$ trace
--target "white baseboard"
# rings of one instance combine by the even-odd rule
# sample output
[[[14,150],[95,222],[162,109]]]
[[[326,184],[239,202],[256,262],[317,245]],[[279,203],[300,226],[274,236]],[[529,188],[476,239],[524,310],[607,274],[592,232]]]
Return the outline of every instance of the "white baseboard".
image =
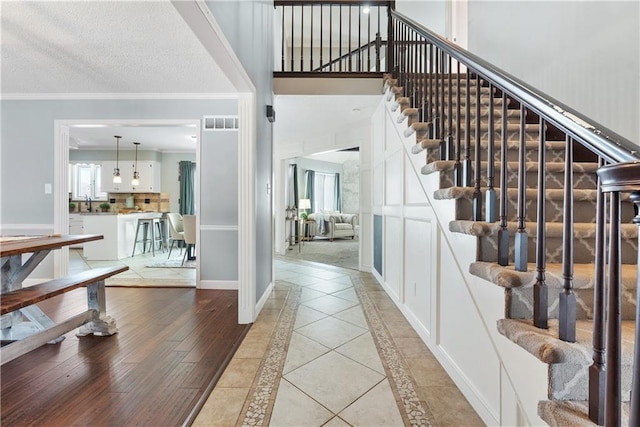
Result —
[[[238,286],[238,281],[230,281],[208,280],[201,280],[198,287],[199,289],[218,290],[238,290],[239,284]]]
[[[255,309],[255,317],[257,318],[259,314],[264,306],[267,300],[270,296],[273,290],[274,286],[273,282],[270,282],[270,283],[260,299],[257,303]]]

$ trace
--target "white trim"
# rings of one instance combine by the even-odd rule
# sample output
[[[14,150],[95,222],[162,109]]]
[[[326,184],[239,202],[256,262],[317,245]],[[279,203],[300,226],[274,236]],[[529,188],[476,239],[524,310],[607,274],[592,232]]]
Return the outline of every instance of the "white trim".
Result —
[[[54,233],[68,234],[69,228],[68,197],[68,175],[69,153],[69,130],[70,124],[68,121],[54,120],[54,184],[53,188],[54,200]],[[54,252],[54,277],[57,278],[66,276],[68,272],[69,256],[68,247],[64,247],[59,250]]]
[[[240,228],[236,225],[200,225],[200,230],[203,231],[238,231],[239,229]]]
[[[211,280],[200,280],[199,283],[198,289],[215,290],[238,290],[239,286],[238,281],[233,281]]]
[[[252,323],[256,317],[255,307],[256,303],[256,253],[255,249],[256,233],[255,208],[255,163],[256,141],[255,133],[256,119],[256,101],[255,92],[241,94],[238,104],[238,110],[240,118],[238,140],[239,144],[238,153],[238,210],[239,214],[238,235],[238,277],[239,281],[238,306],[238,320],[240,324]]]
[[[202,100],[225,99],[238,99],[238,93],[9,93],[0,96],[0,100],[129,100],[133,99],[150,100]]]
[[[270,282],[265,291],[260,299],[257,303],[255,309],[256,315],[260,313],[274,289],[274,283]]]

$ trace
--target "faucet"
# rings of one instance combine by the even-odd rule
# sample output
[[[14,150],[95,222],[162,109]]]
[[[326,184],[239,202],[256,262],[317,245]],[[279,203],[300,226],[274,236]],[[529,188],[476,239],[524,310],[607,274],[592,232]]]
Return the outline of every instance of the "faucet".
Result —
[[[88,206],[88,212],[92,212],[92,204],[91,206],[92,201],[90,197],[87,196],[89,195],[85,195],[85,206]]]

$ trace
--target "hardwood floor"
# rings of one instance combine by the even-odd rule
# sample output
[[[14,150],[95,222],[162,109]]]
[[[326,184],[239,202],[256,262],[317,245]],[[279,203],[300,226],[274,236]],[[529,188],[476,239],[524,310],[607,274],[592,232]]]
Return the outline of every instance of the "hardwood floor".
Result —
[[[66,426],[77,425],[140,425],[169,426],[180,425],[189,417],[213,379],[218,377],[248,329],[248,325],[237,325],[237,291],[198,290],[190,288],[106,288],[108,314],[115,318],[119,332],[111,337],[76,337],[73,330],[61,344],[43,346],[3,366],[0,373],[1,389],[1,425],[11,426],[26,425]],[[86,309],[86,290],[79,289],[38,304],[51,318],[60,320]]]

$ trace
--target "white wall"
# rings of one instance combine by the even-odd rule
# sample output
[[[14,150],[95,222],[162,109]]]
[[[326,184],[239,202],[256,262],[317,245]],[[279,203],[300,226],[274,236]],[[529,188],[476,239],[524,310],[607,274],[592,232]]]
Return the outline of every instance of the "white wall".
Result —
[[[640,145],[640,58],[640,3],[636,1],[555,1],[551,2],[533,1],[506,2],[502,1],[470,1],[468,5],[468,32],[469,50],[563,103]]]
[[[390,112],[390,102],[383,101],[372,119],[372,152],[361,151],[363,165],[367,165],[366,155],[372,166],[363,168],[363,175],[368,176],[372,195],[372,212],[361,217],[370,224],[373,215],[382,216],[382,275],[372,269],[374,275],[483,420],[487,425],[543,425],[537,414],[537,402],[546,398],[546,366],[498,333],[495,322],[504,316],[505,290],[469,274],[469,264],[476,259],[476,237],[449,232],[448,225],[455,217],[455,201],[434,201],[432,195],[439,185],[439,177],[435,175],[422,175],[420,170],[424,163],[424,155],[412,155],[410,149],[416,144],[415,137],[403,137],[406,121],[397,124],[398,112]],[[372,173],[364,173],[368,168]]]
[[[428,0],[424,1],[408,0],[396,0],[396,10],[402,14],[419,23],[425,26],[429,29],[443,36],[447,37],[447,21],[446,23],[447,12],[446,12],[448,0]]]

